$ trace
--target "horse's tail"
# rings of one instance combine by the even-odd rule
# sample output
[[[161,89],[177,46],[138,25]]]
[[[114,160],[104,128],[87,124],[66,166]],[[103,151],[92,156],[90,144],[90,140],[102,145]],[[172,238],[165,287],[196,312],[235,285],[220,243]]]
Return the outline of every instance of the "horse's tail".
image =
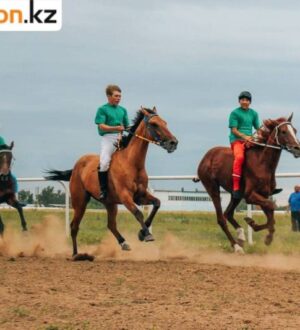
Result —
[[[49,175],[45,176],[45,179],[49,180],[58,181],[70,181],[70,180],[72,173],[73,170],[72,169],[70,170],[61,171],[55,170],[49,170],[45,172]]]
[[[199,177],[198,176],[194,178],[191,180],[195,183],[196,183],[201,181]]]

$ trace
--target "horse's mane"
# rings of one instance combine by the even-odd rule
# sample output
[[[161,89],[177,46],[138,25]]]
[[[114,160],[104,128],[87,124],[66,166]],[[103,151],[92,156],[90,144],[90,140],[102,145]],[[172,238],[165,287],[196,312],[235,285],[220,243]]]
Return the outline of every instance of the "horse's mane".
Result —
[[[0,150],[10,150],[10,146],[9,146],[5,144],[1,145],[0,146]]]
[[[144,113],[140,110],[139,109],[136,113],[136,115],[132,122],[132,125],[128,131],[128,133],[127,135],[123,135],[120,141],[118,146],[119,148],[119,150],[124,149],[127,147],[139,125],[144,118]],[[147,108],[142,108],[145,110],[150,114],[154,114],[156,113],[152,110]]]
[[[271,134],[275,127],[279,125],[279,124],[287,121],[287,118],[283,117],[281,117],[277,119],[267,119],[263,121],[263,125],[258,129],[254,135],[254,138],[256,142],[262,143],[266,143]]]

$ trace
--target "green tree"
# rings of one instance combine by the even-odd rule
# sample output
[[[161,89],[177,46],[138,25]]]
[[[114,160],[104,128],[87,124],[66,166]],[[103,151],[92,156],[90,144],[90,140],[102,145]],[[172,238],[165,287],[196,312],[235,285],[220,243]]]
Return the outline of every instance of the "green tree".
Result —
[[[61,204],[65,204],[65,193],[64,193],[60,190],[59,189],[56,193],[54,190],[54,187],[52,186],[47,186],[46,188],[42,189],[41,193],[37,195],[37,200],[39,205],[42,205],[47,207],[52,205]]]
[[[34,194],[29,191],[30,190],[25,191],[27,190],[20,190],[18,194],[18,197],[20,201],[28,204],[33,204],[34,202],[33,195]]]

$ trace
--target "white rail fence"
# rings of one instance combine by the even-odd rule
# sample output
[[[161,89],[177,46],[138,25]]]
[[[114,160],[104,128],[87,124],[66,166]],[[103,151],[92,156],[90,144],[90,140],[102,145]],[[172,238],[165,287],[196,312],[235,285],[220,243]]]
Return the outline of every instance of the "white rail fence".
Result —
[[[55,181],[58,182],[63,187],[65,194],[65,229],[67,237],[69,237],[70,233],[70,197],[69,186],[68,182],[62,181]],[[20,182],[45,182],[50,181],[43,178],[17,178],[17,181]]]
[[[69,186],[68,182],[60,181],[56,181],[63,187],[65,194],[65,227],[66,235],[69,236],[70,234],[70,197]],[[192,175],[173,175],[169,176],[149,176],[149,181],[191,181],[196,176]],[[275,178],[300,178],[300,173],[277,173]],[[45,182],[50,181],[43,178],[17,178],[18,182]],[[248,226],[247,235],[249,244],[253,244],[253,233],[252,228]],[[252,209],[251,205],[248,205],[247,210],[247,216],[252,218]]]

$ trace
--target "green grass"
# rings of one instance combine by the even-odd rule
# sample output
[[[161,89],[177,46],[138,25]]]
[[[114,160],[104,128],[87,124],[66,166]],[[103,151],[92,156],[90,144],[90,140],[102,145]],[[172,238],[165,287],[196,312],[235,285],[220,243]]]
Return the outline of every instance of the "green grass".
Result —
[[[157,241],[163,240],[166,233],[171,233],[190,246],[201,249],[207,249],[221,251],[231,251],[231,247],[224,234],[216,223],[215,215],[213,213],[197,212],[159,212],[154,221],[153,232]],[[255,244],[252,246],[246,246],[247,253],[256,253],[260,254],[271,253],[277,253],[290,254],[299,253],[300,249],[300,233],[291,232],[290,215],[284,214],[276,215],[276,230],[273,244],[268,247],[264,245],[264,238],[267,232],[254,233],[254,238]],[[108,232],[105,211],[88,211],[85,216],[82,222],[78,238],[80,244],[92,244],[99,243]],[[119,212],[117,221],[119,230],[125,237],[129,234],[136,235],[139,229],[139,225],[132,215],[126,212]],[[64,222],[64,211],[47,211],[25,210],[25,214],[29,227],[36,223],[40,223],[46,215],[54,215],[58,217]],[[13,210],[1,210],[1,215],[6,226],[11,226],[18,230],[20,229],[20,225],[17,213]],[[246,225],[243,219],[245,215],[239,212],[236,217],[240,224],[246,229]],[[263,215],[254,215],[254,219],[259,223],[264,223],[265,219]],[[233,228],[229,225],[230,230],[235,234]]]

